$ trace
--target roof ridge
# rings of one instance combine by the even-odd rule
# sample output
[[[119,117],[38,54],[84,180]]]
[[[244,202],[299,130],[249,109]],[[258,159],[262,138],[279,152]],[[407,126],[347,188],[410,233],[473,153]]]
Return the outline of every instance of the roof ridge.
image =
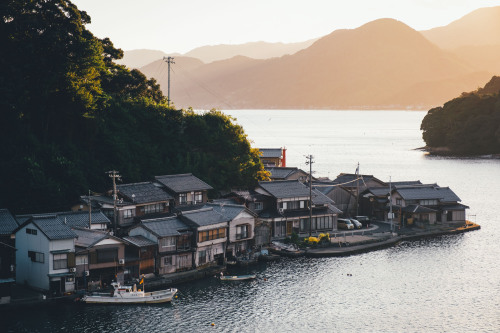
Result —
[[[164,178],[169,178],[181,176],[189,176],[194,174],[191,173],[186,173],[182,174],[166,175],[155,176],[155,179]]]

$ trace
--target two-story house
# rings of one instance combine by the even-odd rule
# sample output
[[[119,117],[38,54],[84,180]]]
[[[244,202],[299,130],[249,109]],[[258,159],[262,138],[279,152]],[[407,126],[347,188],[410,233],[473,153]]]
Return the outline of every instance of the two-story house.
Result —
[[[270,173],[270,180],[298,180],[302,182],[307,182],[309,177],[308,173],[296,167],[265,167],[264,169]],[[314,181],[314,176],[313,179]]]
[[[181,206],[203,204],[207,202],[208,198],[208,190],[212,190],[212,187],[189,172],[188,174],[164,175],[155,177],[156,181],[163,186],[165,190],[173,196],[175,202],[175,206]]]
[[[33,288],[44,291],[49,291],[55,294],[60,294],[74,291],[75,285],[75,240],[77,237],[76,233],[58,215],[45,215],[41,216],[33,216],[29,218],[16,229],[15,233],[17,253],[16,254],[16,283],[28,285]]]
[[[286,167],[286,148],[258,148],[261,154],[260,158],[264,166],[269,167]]]
[[[222,201],[207,204],[205,208],[212,208],[219,213],[229,219],[229,225],[228,242],[226,248],[226,257],[233,257],[250,250],[253,244],[254,236],[256,214],[245,207],[245,205],[229,204]]]
[[[331,232],[337,229],[337,216],[340,211],[333,206],[333,201],[318,191],[310,189],[302,183],[296,180],[290,181],[282,181],[260,182],[255,191],[267,196],[270,200],[264,205],[268,208],[258,212],[259,219],[259,223],[265,223],[271,225],[272,229],[272,238],[278,239],[287,237],[294,233],[301,236],[305,236],[310,234],[315,235],[325,232]]]
[[[193,234],[190,227],[185,224],[181,219],[176,216],[162,217],[151,219],[143,219],[140,223],[129,230],[129,237],[142,237],[151,241],[156,245],[157,251],[155,255],[156,260],[156,272],[161,275],[192,269],[194,264],[193,255],[192,236]]]

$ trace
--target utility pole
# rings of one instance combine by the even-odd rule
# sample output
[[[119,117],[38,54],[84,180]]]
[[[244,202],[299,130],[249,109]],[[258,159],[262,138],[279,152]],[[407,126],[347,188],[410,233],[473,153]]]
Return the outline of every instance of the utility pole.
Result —
[[[360,215],[359,214],[359,161],[356,170],[356,182],[357,186],[356,199],[356,216]]]
[[[116,170],[112,170],[107,172],[108,176],[113,179],[113,208],[114,206],[113,215],[113,225],[114,235],[118,234],[117,233],[117,194],[116,183],[116,179],[121,179],[121,177]]]
[[[389,189],[389,194],[390,206],[389,217],[391,229],[391,235],[393,231],[393,219],[392,202],[392,191],[391,178],[390,176]]]
[[[89,190],[88,198],[89,212],[89,230],[93,229],[91,227],[92,220],[91,215],[92,211],[91,200],[91,191]]]
[[[174,58],[169,56],[167,57],[163,57],[163,60],[167,62],[168,66],[168,87],[167,102],[167,106],[170,106],[170,66],[171,64],[175,64],[174,59]]]
[[[309,219],[310,217],[309,223],[310,221],[309,236],[313,235],[312,234],[312,164],[314,163],[313,158],[315,158],[311,155],[309,155],[305,157],[307,158],[306,165],[310,165],[309,180]]]

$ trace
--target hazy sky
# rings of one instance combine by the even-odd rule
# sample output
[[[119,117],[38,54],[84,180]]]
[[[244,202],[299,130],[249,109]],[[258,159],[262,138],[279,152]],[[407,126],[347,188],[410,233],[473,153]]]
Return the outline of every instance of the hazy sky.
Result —
[[[161,50],[168,53],[184,53],[199,46],[223,44],[239,44],[255,41],[282,42],[299,42],[327,35],[337,29],[354,28],[379,18],[393,18],[401,21],[418,31],[446,25],[478,8],[496,6],[500,6],[500,0],[346,0],[342,1],[328,0],[188,0],[73,0],[80,10],[86,11],[92,17],[92,23],[88,27],[98,38],[110,37],[115,46],[124,50],[141,49]]]

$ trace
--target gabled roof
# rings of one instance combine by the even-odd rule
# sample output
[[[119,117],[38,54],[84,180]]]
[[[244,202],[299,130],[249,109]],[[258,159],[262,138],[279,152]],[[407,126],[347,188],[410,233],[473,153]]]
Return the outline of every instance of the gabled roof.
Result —
[[[332,206],[335,202],[331,199],[322,193],[318,190],[314,188],[312,190],[312,200],[314,205],[321,205],[332,204]]]
[[[98,207],[102,207],[104,205],[114,206],[114,201],[112,196],[99,195],[95,195],[93,196],[89,196],[94,208],[97,204]],[[117,206],[124,206],[133,205],[133,202],[123,201],[123,199],[119,199],[121,200],[117,200]],[[80,198],[82,202],[86,203],[88,205],[89,201],[89,197],[87,196],[81,196]]]
[[[77,236],[73,231],[69,225],[65,224],[63,219],[62,219],[56,215],[45,215],[37,216],[35,215],[30,217],[15,230],[17,231],[31,223],[32,223],[50,240],[56,240],[76,238]]]
[[[79,237],[75,241],[75,246],[86,248],[90,248],[101,241],[105,239],[112,239],[123,243],[123,241],[117,237],[115,237],[107,232],[102,231],[92,230],[81,228],[73,228],[73,232]]]
[[[56,212],[52,213],[40,214],[34,216],[40,217],[49,216],[57,216],[70,227],[79,227],[88,228],[89,216],[89,211],[79,211],[75,212],[71,211],[65,212]],[[103,214],[100,210],[96,210],[91,212],[91,220],[92,224],[106,224],[110,223],[109,218]],[[34,215],[16,215],[16,219],[21,223],[26,221]]]
[[[212,208],[217,212],[224,216],[230,220],[232,220],[237,216],[244,211],[253,216],[256,216],[256,214],[248,210],[244,205],[230,204],[229,204],[208,203],[203,207],[208,208]]]
[[[296,167],[266,167],[265,170],[270,172],[270,178],[273,179],[281,179],[283,180],[298,172],[303,172],[301,173],[307,174],[306,172]]]
[[[123,237],[123,239],[135,246],[140,247],[152,246],[157,245],[157,243],[141,235],[138,235],[134,236],[129,236]]]
[[[259,150],[262,154],[261,158],[282,158],[282,148],[258,148]]]
[[[443,202],[456,202],[461,201],[459,197],[448,187],[440,187],[436,184],[430,184],[426,185],[419,185],[399,186],[394,189],[401,195],[404,200],[439,200]]]
[[[389,195],[390,190],[389,187],[371,187],[367,189],[362,193],[368,193],[368,192],[378,197],[388,197]]]
[[[437,187],[436,189],[442,196],[441,202],[458,202],[462,200],[448,187]]]
[[[128,201],[132,202],[135,204],[141,204],[161,202],[166,202],[172,199],[172,196],[160,188],[156,186],[151,182],[142,182],[140,183],[136,183],[117,185],[117,189],[120,194],[126,197]]]
[[[15,229],[19,226],[16,220],[12,214],[6,209],[0,209],[0,235],[9,235],[13,233]]]
[[[378,183],[382,186],[387,186],[387,184],[372,175],[365,175],[359,174],[361,175],[354,174],[342,173],[337,176],[337,177],[333,182],[344,186],[347,187],[366,186],[365,183],[370,180],[372,180]]]
[[[141,226],[153,233],[155,236],[159,237],[176,236],[186,232],[190,227],[177,217],[167,217],[145,220],[143,220],[139,226]]]
[[[272,196],[279,199],[305,197],[309,197],[309,188],[297,180],[288,180],[286,181],[263,181],[259,182],[259,186]]]
[[[271,196],[260,193],[259,193],[254,190],[243,190],[241,191],[234,191],[225,196],[227,197],[231,197],[231,196],[243,199],[246,202],[250,202],[263,201],[269,198]]]
[[[212,187],[203,181],[192,174],[190,173],[186,174],[166,175],[160,176],[155,176],[156,180],[167,188],[175,193],[181,193],[193,191],[209,190],[213,189]]]
[[[206,208],[198,210],[191,211],[185,212],[181,215],[181,219],[189,225],[196,227],[212,225],[230,221],[229,218],[216,211],[211,207],[210,208]]]
[[[421,181],[419,180],[415,180],[417,181],[392,181],[391,184],[393,186],[413,185],[422,185]],[[388,182],[387,184],[389,184]]]

